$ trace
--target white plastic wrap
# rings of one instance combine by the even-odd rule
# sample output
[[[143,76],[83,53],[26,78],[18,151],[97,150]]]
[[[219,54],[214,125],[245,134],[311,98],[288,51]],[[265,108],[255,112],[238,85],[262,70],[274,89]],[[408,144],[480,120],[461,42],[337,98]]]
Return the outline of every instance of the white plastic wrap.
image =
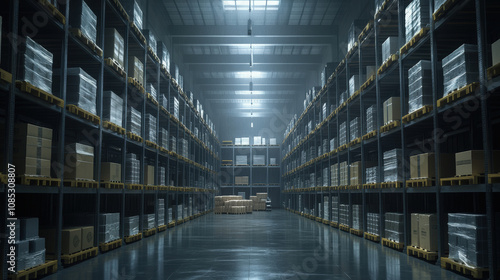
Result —
[[[159,102],[160,106],[164,107],[162,108],[168,109],[168,99],[165,94],[160,94],[159,97]]]
[[[377,129],[376,126],[377,120],[376,111],[376,107],[374,104],[366,109],[366,129],[365,133],[368,133]]]
[[[339,172],[338,168],[338,164],[333,164],[330,168],[330,186],[338,186],[339,184],[339,179],[338,172]]]
[[[67,82],[66,103],[75,105],[84,110],[92,114],[96,115],[96,103],[97,81],[92,77],[80,68],[67,68]]]
[[[447,0],[434,0],[434,12],[436,12],[446,1]]]
[[[111,58],[119,64],[122,69],[124,69],[124,56],[125,52],[124,43],[124,39],[116,29],[112,28],[105,28],[105,39],[104,54],[105,58]]]
[[[383,42],[382,47],[382,61],[384,62],[388,60],[391,55],[397,53],[399,49],[398,46],[398,37],[389,37]]]
[[[384,164],[384,182],[390,182],[403,181],[402,158],[402,149],[394,149],[389,151],[384,152],[383,156]]]
[[[476,45],[463,44],[449,55],[442,60],[443,73],[444,95],[469,84],[479,81],[478,51]]]
[[[145,122],[145,126],[146,140],[156,143],[157,141],[157,133],[156,135],[157,127],[157,122],[156,118],[152,115],[148,113],[149,114],[146,114]]]
[[[454,213],[448,213],[448,232],[449,258],[465,264],[471,267],[488,267],[489,263],[488,252],[488,237],[487,220],[486,215]]]
[[[358,75],[353,75],[349,80],[349,96],[353,96],[353,95],[360,87],[360,83],[363,78]]]
[[[414,0],[405,8],[405,26],[406,42],[410,41],[421,29],[429,25],[430,19],[430,9],[428,0]]]
[[[389,212],[385,213],[385,238],[397,242],[404,242],[404,215],[400,213],[394,213]]]
[[[152,49],[154,54],[155,53],[156,55],[157,47],[157,42],[153,32],[150,30],[149,29],[148,40],[148,44]]]
[[[127,118],[127,130],[137,135],[141,136],[141,113],[137,110],[132,107],[129,107]]]
[[[173,222],[173,212],[172,208],[168,208],[168,218],[167,216],[168,220],[167,218],[168,223]]]
[[[329,179],[329,171],[327,167],[325,167],[324,169],[323,167],[322,178],[323,176],[322,181],[324,187],[328,186],[329,182],[330,182]]]
[[[125,217],[124,220],[124,236],[130,236],[137,235],[139,232],[139,216],[132,216],[128,217]]]
[[[380,236],[380,215],[377,213],[367,213],[367,231],[368,233]]]
[[[168,150],[168,132],[165,128],[161,128],[161,133],[160,137],[161,143],[161,147],[162,147]]]
[[[157,95],[157,91],[153,84],[152,83],[148,83],[146,87],[146,91],[150,93],[152,96],[152,97],[155,101],[158,100]]]
[[[363,228],[363,210],[362,205],[358,205],[354,204],[356,205],[352,205],[352,228],[356,229],[357,230],[362,230]]]
[[[341,93],[339,99],[339,104],[341,104],[347,101],[348,97],[348,93],[349,92],[345,91]]]
[[[170,147],[172,152],[177,153],[177,141],[175,136],[171,136],[170,141]]]
[[[163,42],[157,42],[157,46],[158,52],[157,52],[160,58],[162,67],[168,70],[170,70],[170,54]]]
[[[339,223],[346,226],[351,227],[351,209],[350,205],[342,204],[340,204],[339,215]]]
[[[99,223],[99,241],[106,243],[116,240],[120,238],[120,213],[104,213],[99,215],[100,222]]]
[[[334,151],[337,147],[337,138],[335,137],[331,139],[330,142],[330,151]]]
[[[378,183],[377,182],[377,166],[372,167],[366,168],[365,172],[366,184]]]
[[[166,172],[165,167],[161,166],[159,166],[159,175],[158,173],[159,179],[159,185],[164,186],[166,186]]]
[[[132,0],[122,0],[122,3],[126,11],[130,18],[139,30],[143,30],[143,13],[140,7],[137,2],[138,1]]]
[[[97,31],[96,29],[97,25],[97,17],[94,13],[86,3],[85,1],[77,1],[75,0],[70,2],[70,11],[76,12],[70,16],[71,26],[75,28],[79,28],[84,36],[91,40],[94,43],[96,43]],[[78,12],[78,14],[75,13]]]
[[[350,141],[352,141],[360,137],[359,120],[359,119],[360,118],[356,117],[350,121]]]
[[[123,127],[123,99],[111,91],[103,91],[103,120],[111,122],[119,126]]]
[[[339,130],[339,146],[341,146],[347,144],[347,133],[346,122],[342,122],[340,125]]]
[[[171,97],[169,103],[170,101],[170,113],[174,115],[178,120],[179,118],[179,108],[180,108],[178,99],[175,97]]]
[[[144,214],[143,217],[143,230],[147,230],[151,229],[155,227],[155,215],[154,213],[152,214]]]
[[[140,162],[137,158],[136,154],[130,153],[126,155],[126,166],[125,183],[135,184],[139,184],[140,176]]]
[[[21,46],[21,62],[19,66],[20,74],[19,78],[48,93],[52,93],[52,76],[53,58],[53,54],[27,36],[26,41]]]
[[[367,23],[366,22],[359,20],[355,20],[351,25],[348,31],[348,40],[347,51],[351,50],[354,46],[354,45],[357,41],[361,30],[363,30],[364,26],[362,25]]]
[[[411,68],[408,71],[409,97],[408,103],[409,105],[409,114],[421,108],[425,105],[431,105],[433,101],[432,90],[432,79],[431,62],[426,60],[421,60]]]
[[[331,198],[332,206],[332,210],[331,221],[334,222],[338,223],[339,221],[339,203],[338,196],[332,196]]]
[[[25,270],[41,265],[45,263],[45,259],[46,251],[45,249],[31,253],[15,256],[17,257],[16,264],[16,271],[19,272]]]

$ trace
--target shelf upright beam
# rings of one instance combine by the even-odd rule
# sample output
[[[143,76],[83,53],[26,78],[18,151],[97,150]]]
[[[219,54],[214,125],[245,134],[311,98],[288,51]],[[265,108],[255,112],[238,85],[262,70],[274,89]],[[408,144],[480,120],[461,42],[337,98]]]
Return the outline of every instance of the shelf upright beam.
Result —
[[[363,134],[365,124],[363,107],[364,103],[363,96],[363,92],[360,92],[359,97],[360,101],[359,107],[360,107],[359,111],[360,113],[358,127],[359,131],[359,135],[362,136]],[[367,226],[367,215],[366,194],[365,189],[361,189],[362,203],[362,211],[363,219],[362,230],[366,232]],[[361,180],[358,184],[362,185],[365,180],[365,145],[363,140],[360,145],[361,157]],[[359,65],[359,77],[361,78],[363,75],[363,52],[361,46],[361,42],[358,37],[358,43]],[[362,83],[364,79],[360,80],[360,84]],[[367,80],[370,77],[366,77]]]

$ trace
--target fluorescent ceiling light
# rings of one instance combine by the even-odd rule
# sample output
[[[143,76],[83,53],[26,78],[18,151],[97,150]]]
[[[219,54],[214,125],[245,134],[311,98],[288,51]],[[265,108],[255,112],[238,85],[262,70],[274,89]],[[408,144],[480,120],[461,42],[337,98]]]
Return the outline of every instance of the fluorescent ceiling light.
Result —
[[[260,71],[252,72],[248,71],[245,71],[241,72],[234,72],[235,74],[235,78],[248,78],[246,79],[253,78],[265,78],[267,73],[265,72],[258,72]]]
[[[248,95],[252,94],[253,95],[262,95],[266,93],[263,91],[235,91],[235,94],[238,95]]]
[[[251,2],[252,10],[278,10],[281,1],[279,0],[269,0],[265,1],[261,0],[250,0]],[[249,1],[247,0],[222,0],[224,10],[248,10],[249,8]]]

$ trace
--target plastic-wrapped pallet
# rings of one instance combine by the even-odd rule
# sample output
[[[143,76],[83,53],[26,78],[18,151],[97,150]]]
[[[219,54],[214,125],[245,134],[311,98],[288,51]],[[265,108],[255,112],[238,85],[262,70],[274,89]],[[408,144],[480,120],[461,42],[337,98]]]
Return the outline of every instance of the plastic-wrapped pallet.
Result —
[[[143,13],[137,1],[133,0],[121,0],[122,4],[130,18],[130,19],[136,26],[139,30],[143,30]]]
[[[409,114],[421,108],[425,105],[429,105],[433,103],[432,88],[432,81],[431,62],[426,60],[421,60],[411,68],[408,71],[409,97],[408,104],[409,102]]]
[[[363,214],[362,205],[352,205],[352,227],[357,230],[362,230],[363,228]]]
[[[309,174],[310,180],[310,187],[317,187],[315,186],[316,180],[316,175],[315,173],[311,173]]]
[[[149,46],[152,50],[154,54],[157,54],[157,43],[156,38],[152,30],[143,30],[143,32],[146,38],[147,38],[147,42]]]
[[[111,91],[103,91],[103,120],[111,122],[119,126],[123,127],[123,99]]]
[[[97,17],[86,3],[85,1],[81,0],[74,0],[70,2],[70,10],[72,13],[70,17],[70,26],[73,28],[79,28],[83,35],[94,43],[96,43],[97,29],[96,31],[97,21]]]
[[[46,245],[46,239],[38,236],[42,236],[46,237],[45,231],[39,232],[39,218],[21,218],[14,222],[13,223],[13,231],[15,229],[16,234],[9,239],[10,240],[15,241],[15,244],[9,245],[9,250],[11,246],[15,247],[16,264],[15,268],[17,272],[35,267],[45,263]],[[47,239],[50,243],[54,243],[54,237],[48,238]],[[55,228],[52,233],[53,235],[55,232]]]
[[[327,167],[326,166],[323,170],[322,177],[323,175],[322,182],[324,187],[328,186],[328,185],[330,181],[328,180],[329,176],[328,177],[329,171]]]
[[[236,158],[236,165],[246,165],[248,164],[248,160],[246,155],[237,155]]]
[[[399,49],[398,46],[398,37],[389,37],[383,42],[382,47],[382,61],[384,62],[388,60],[392,54],[393,54],[397,53]]]
[[[165,167],[161,166],[159,166],[159,175],[158,173],[159,179],[159,185],[162,186],[166,186],[166,171]]]
[[[144,214],[143,219],[143,230],[147,230],[151,229],[155,227],[155,215],[154,213],[152,214]]]
[[[161,67],[167,70],[170,70],[170,54],[168,50],[163,42],[157,42],[157,54],[158,54],[161,61]]]
[[[380,215],[377,213],[367,213],[367,232],[375,235],[380,236]]]
[[[46,250],[44,249],[42,250],[41,250],[25,254],[18,256],[16,264],[17,265],[16,270],[18,272],[32,268],[41,265],[45,263]]]
[[[97,81],[92,77],[80,68],[67,68],[67,82],[66,103],[75,105],[84,110],[92,114],[96,115],[96,103]],[[56,78],[56,82],[60,81]]]
[[[126,155],[126,168],[125,179],[125,183],[136,184],[140,183],[139,182],[140,176],[140,160],[138,160],[136,154],[130,153]]]
[[[377,120],[376,111],[376,107],[374,104],[366,109],[366,133],[372,132],[373,131],[377,129],[376,126]]]
[[[170,147],[172,152],[177,153],[177,141],[175,136],[171,136],[170,139]]]
[[[351,209],[350,205],[342,204],[340,204],[339,215],[339,223],[349,227],[351,227]]]
[[[129,107],[127,118],[127,130],[137,135],[141,136],[141,113],[133,107]]]
[[[130,236],[137,235],[139,232],[139,216],[132,216],[128,217],[125,217],[124,220],[124,236]]]
[[[357,75],[353,75],[349,80],[349,96],[353,96],[356,91],[360,88],[360,83],[363,78],[362,76]]]
[[[168,223],[173,222],[173,212],[172,208],[168,208]]]
[[[322,150],[322,154],[324,154],[328,153],[329,149],[329,143],[328,139],[323,139]]]
[[[157,93],[156,89],[152,83],[148,83],[146,87],[146,91],[151,94],[152,97],[156,102],[157,98]]]
[[[421,29],[429,25],[430,21],[430,9],[428,0],[414,0],[405,8],[405,26],[406,42],[410,41]]]
[[[365,172],[366,184],[378,183],[377,182],[377,166],[373,166],[375,167],[370,167],[366,168]]]
[[[336,139],[338,139],[334,137],[334,139],[333,137],[330,141],[330,151],[334,151],[337,147]]]
[[[21,44],[21,62],[19,66],[19,79],[28,82],[34,86],[48,93],[52,93],[52,76],[53,54],[34,41],[30,38],[26,36],[26,41]]]
[[[124,40],[120,33],[116,29],[112,28],[105,28],[105,33],[104,56],[104,57],[113,59],[115,61],[119,64],[120,68],[124,69],[124,55],[125,53]]]
[[[488,232],[486,215],[455,213],[448,213],[448,232],[449,258],[453,259],[472,267],[488,267]]]
[[[340,125],[339,132],[339,146],[341,146],[347,144],[347,133],[346,122],[342,122]]]
[[[177,98],[175,97],[171,97],[169,103],[170,101],[170,113],[173,114],[175,118],[179,119],[179,102]]]
[[[331,221],[334,222],[338,223],[339,221],[339,205],[338,196],[332,196],[332,214]]]
[[[363,30],[366,24],[366,22],[362,20],[355,20],[351,25],[351,26],[348,31],[348,42],[347,49],[348,51],[352,49],[353,48],[355,43],[357,42],[359,34],[360,34],[361,30]]]
[[[168,98],[163,94],[159,94],[159,102],[160,106],[161,106],[166,109],[168,109]]]
[[[320,76],[321,84],[322,87],[325,86],[328,80],[335,70],[338,64],[337,62],[328,62],[323,69]]]
[[[337,186],[339,185],[338,168],[338,164],[333,164],[330,169],[330,186]]]
[[[352,141],[360,137],[359,122],[359,117],[356,117],[350,121],[350,141]]]
[[[330,214],[329,216],[330,206],[329,197],[327,196],[324,197],[323,206],[323,219],[330,221]]]
[[[253,155],[253,165],[265,165],[265,155]]]
[[[404,215],[400,213],[394,213],[389,212],[385,213],[385,238],[397,242],[404,242]]]
[[[340,95],[339,104],[341,104],[347,101],[348,97],[348,92],[346,91],[342,92]]]
[[[384,152],[383,158],[384,162],[384,182],[395,182],[399,181],[399,182],[403,181],[402,158],[402,149],[394,149],[389,151]]]
[[[445,96],[451,92],[474,82],[478,82],[479,80],[478,50],[476,45],[463,44],[449,55],[442,59],[443,74],[444,94]]]
[[[168,132],[165,128],[161,128],[160,139],[161,143],[161,147],[162,147],[168,150]]]
[[[119,239],[120,235],[120,213],[104,213],[99,215],[99,238],[100,242],[107,243]]]
[[[156,126],[157,122],[155,117],[152,115],[148,113],[149,114],[146,114],[145,124],[146,140],[156,143],[157,141],[157,137],[156,133],[157,129]]]
[[[341,162],[339,166],[340,174],[339,182],[340,186],[346,186],[349,184],[349,180],[348,175],[349,167],[346,160],[345,162]]]
[[[181,204],[179,205],[177,205],[176,218],[177,221],[179,221],[183,219],[183,205]]]

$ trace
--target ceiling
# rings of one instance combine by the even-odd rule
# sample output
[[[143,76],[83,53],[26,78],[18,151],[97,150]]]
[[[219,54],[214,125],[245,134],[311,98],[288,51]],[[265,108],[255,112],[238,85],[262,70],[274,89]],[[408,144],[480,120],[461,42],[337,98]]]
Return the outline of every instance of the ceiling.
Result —
[[[267,117],[272,108],[278,108],[298,104],[306,90],[319,83],[319,73],[323,64],[331,58],[337,39],[336,28],[333,24],[344,0],[301,0],[261,1],[253,0],[253,10],[249,13],[248,0],[231,1],[227,0],[163,0],[167,13],[167,20],[171,26],[169,29],[174,49],[182,55],[182,63],[192,81],[192,91],[196,94],[202,94],[213,110],[226,117]],[[251,19],[252,35],[248,35],[249,19]]]

